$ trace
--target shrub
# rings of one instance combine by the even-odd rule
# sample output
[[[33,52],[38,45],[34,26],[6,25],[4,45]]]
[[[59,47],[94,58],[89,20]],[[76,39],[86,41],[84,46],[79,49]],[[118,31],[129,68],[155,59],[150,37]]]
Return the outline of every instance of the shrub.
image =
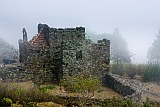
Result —
[[[137,107],[139,106],[135,104],[132,100],[128,99],[119,99],[115,97],[112,99],[106,99],[105,101],[105,105],[104,103],[103,107]]]
[[[119,64],[111,64],[111,68],[110,69],[112,73],[117,74],[122,76],[122,75],[126,74],[133,79],[135,76],[136,75],[137,75],[138,70],[138,66],[134,64],[125,63],[121,63]]]
[[[141,104],[139,104],[130,99],[119,99],[115,97],[112,99],[106,99],[102,105],[100,106],[105,107],[152,107],[152,105],[151,105],[149,100],[147,97],[147,100]],[[158,107],[157,105],[156,107]]]
[[[50,90],[55,88],[55,86],[51,85],[46,86],[42,86],[38,85],[38,87],[39,91],[44,92],[48,92]]]
[[[13,102],[19,101],[20,103],[25,102],[38,102],[47,101],[51,100],[53,96],[48,94],[48,93],[43,92],[38,90],[39,89],[33,89],[35,88],[28,90],[24,90],[15,86],[10,83],[3,83],[1,84],[0,85],[0,97],[2,98],[6,97],[4,98],[8,98],[12,99]]]
[[[12,102],[12,100],[8,98],[3,98],[2,101],[1,101],[3,106],[11,106]]]
[[[23,101],[20,103],[24,106],[22,107],[37,107],[37,103],[35,102],[27,102]]]
[[[124,64],[120,63],[119,64],[115,63],[112,63],[110,66],[110,71],[115,74],[121,75],[121,76],[125,74]]]
[[[142,81],[147,82],[151,81],[160,82],[160,77],[159,79],[160,75],[160,65],[157,63],[148,63],[146,66],[145,70],[142,72]]]
[[[138,64],[137,67],[137,75],[142,75],[142,74],[145,70],[146,69],[146,65],[144,64]]]
[[[70,93],[78,93],[85,94],[85,95],[91,92],[92,92],[93,97],[94,95],[95,90],[97,90],[99,88],[100,84],[100,80],[98,78],[92,77],[89,75],[82,74],[80,75],[76,75],[66,78],[61,81],[60,86],[63,86],[65,90],[66,91]]]
[[[132,80],[134,78],[137,73],[137,65],[131,64],[125,64],[124,67],[125,72]]]

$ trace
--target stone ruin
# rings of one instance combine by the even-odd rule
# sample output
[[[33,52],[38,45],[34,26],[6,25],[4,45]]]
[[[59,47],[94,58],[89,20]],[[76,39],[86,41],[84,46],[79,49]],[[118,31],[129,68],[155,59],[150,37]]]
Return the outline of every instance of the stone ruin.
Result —
[[[110,54],[110,41],[106,39],[100,40],[99,39],[97,43],[93,43],[90,39],[86,39],[85,36],[85,28],[83,27],[69,28],[50,28],[48,25],[44,24],[39,24],[38,27],[38,34],[28,41],[26,29],[23,29],[23,40],[19,39],[19,60],[22,65],[23,63],[23,70],[24,68],[26,74],[30,75],[28,78],[37,83],[47,83],[45,82],[59,83],[61,79],[71,75],[80,73],[84,72],[93,75],[97,76],[101,78],[106,74],[109,72]]]

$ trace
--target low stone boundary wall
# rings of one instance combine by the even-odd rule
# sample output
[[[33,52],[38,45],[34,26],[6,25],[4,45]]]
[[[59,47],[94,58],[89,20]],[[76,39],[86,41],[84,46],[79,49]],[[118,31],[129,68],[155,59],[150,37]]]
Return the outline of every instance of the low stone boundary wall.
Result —
[[[56,103],[64,105],[68,107],[73,107],[73,105],[76,107],[80,107],[78,106],[82,104],[89,105],[103,105],[105,103],[106,99],[102,100],[102,99],[91,98],[83,97],[74,97],[60,96],[56,96],[56,98],[52,100],[55,100],[52,102],[56,102]]]
[[[105,78],[106,80],[106,84],[104,85],[112,89],[122,95],[125,96],[131,95],[136,92],[136,90],[130,86],[129,82],[126,84],[124,84],[128,81],[123,80],[125,79],[122,79],[116,75],[112,74],[106,74]],[[125,81],[125,83],[123,82]]]

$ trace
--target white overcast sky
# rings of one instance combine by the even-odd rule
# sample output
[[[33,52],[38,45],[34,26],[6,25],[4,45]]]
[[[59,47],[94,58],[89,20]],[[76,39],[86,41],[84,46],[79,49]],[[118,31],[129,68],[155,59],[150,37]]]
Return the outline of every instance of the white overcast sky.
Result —
[[[37,33],[37,27],[38,23],[45,23],[52,27],[71,27],[82,26],[87,28],[98,33],[112,33],[115,28],[119,28],[121,34],[126,41],[127,41],[129,50],[136,55],[134,57],[134,62],[142,63],[146,61],[146,56],[148,47],[154,42],[155,36],[160,28],[160,0],[0,0],[0,36],[8,42],[18,48],[18,39],[22,38],[22,27],[26,28],[28,35],[29,39]]]

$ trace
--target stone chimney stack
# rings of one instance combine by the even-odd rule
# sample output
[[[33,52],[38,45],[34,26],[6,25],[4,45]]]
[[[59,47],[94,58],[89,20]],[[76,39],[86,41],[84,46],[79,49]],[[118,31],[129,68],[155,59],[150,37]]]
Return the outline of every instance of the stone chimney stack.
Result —
[[[25,28],[24,27],[22,31],[23,35],[23,42],[28,42],[27,33]]]

